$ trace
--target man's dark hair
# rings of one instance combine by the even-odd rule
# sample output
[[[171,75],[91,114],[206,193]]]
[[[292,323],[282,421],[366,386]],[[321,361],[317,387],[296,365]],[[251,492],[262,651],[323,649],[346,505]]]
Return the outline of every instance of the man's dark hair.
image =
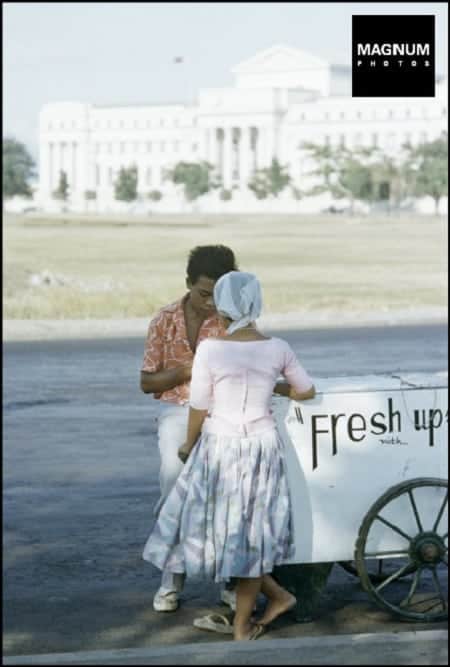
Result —
[[[197,246],[190,252],[187,267],[187,275],[193,286],[196,283],[200,276],[204,276],[213,280],[217,280],[224,274],[237,269],[235,257],[233,251],[228,247],[221,245],[210,245],[208,246]]]

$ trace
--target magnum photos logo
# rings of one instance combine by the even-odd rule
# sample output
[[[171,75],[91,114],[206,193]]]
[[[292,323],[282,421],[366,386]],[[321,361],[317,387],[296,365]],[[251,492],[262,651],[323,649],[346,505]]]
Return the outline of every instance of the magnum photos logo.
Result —
[[[435,97],[435,17],[431,15],[407,16],[359,16],[352,16],[352,97]]]

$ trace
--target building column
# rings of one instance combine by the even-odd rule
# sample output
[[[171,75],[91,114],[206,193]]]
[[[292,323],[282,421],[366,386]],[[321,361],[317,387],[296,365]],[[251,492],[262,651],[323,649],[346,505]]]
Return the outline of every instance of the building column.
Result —
[[[265,168],[270,166],[272,158],[274,155],[275,146],[274,145],[274,133],[272,127],[259,128],[259,168]]]
[[[65,168],[68,184],[69,199],[71,199],[74,191],[73,184],[73,174],[72,170],[73,160],[73,151],[72,142],[66,142]]]
[[[74,140],[72,143],[72,164],[71,168],[72,172],[72,194],[75,195],[78,189],[78,178],[77,161],[78,145]]]
[[[51,176],[52,158],[52,144],[46,140],[42,140],[39,149],[39,189],[45,197],[51,192],[52,188]]]
[[[232,172],[232,185],[239,185],[241,172],[240,158],[241,128],[236,127],[231,129],[232,137],[232,156],[231,160]]]
[[[250,127],[241,128],[241,133],[239,145],[240,171],[239,176],[240,189],[246,189],[251,176],[251,160],[252,156],[251,139],[251,131]]]
[[[217,149],[216,144],[216,132],[215,128],[208,128],[207,132],[206,149],[206,161],[210,164],[216,169],[216,153]]]
[[[232,128],[224,128],[223,156],[223,189],[231,189],[232,181]]]

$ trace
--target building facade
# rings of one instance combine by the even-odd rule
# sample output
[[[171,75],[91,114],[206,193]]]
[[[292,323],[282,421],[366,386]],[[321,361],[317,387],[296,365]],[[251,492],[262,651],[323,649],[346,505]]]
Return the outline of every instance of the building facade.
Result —
[[[67,174],[70,196],[66,206],[75,211],[95,210],[103,212],[123,210],[124,204],[114,198],[114,185],[120,168],[136,165],[138,173],[138,200],[131,206],[136,212],[163,211],[240,211],[319,211],[330,204],[329,195],[296,199],[289,187],[275,200],[258,200],[246,186],[254,170],[269,165],[274,157],[289,168],[293,186],[301,190],[313,182],[309,173],[313,167],[301,147],[304,141],[350,147],[375,145],[395,155],[406,141],[414,145],[437,138],[447,129],[447,80],[437,82],[435,98],[351,98],[351,68],[332,65],[299,49],[282,46],[274,46],[241,63],[232,70],[235,77],[235,87],[200,89],[194,105],[179,104],[105,107],[73,102],[49,103],[41,111],[39,125],[39,179],[38,202],[47,211],[57,206],[52,194],[58,185],[61,169]],[[186,203],[181,186],[176,186],[165,178],[166,171],[181,161],[197,162],[203,160],[211,162],[225,189],[232,191],[231,201],[221,201],[218,189],[201,197],[193,204]],[[158,190],[163,196],[159,202],[152,201],[148,194]]]

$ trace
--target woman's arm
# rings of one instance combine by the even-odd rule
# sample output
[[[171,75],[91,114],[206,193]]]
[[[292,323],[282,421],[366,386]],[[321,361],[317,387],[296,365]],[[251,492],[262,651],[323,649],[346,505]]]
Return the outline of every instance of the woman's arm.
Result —
[[[301,392],[296,391],[289,383],[285,382],[278,382],[275,386],[273,391],[278,394],[289,398],[293,400],[306,400],[314,398],[316,391],[313,384],[307,391]]]
[[[189,412],[187,435],[187,441],[179,448],[178,453],[179,458],[184,462],[186,461],[200,434],[204,421],[208,414],[208,410],[200,410],[190,407]]]

